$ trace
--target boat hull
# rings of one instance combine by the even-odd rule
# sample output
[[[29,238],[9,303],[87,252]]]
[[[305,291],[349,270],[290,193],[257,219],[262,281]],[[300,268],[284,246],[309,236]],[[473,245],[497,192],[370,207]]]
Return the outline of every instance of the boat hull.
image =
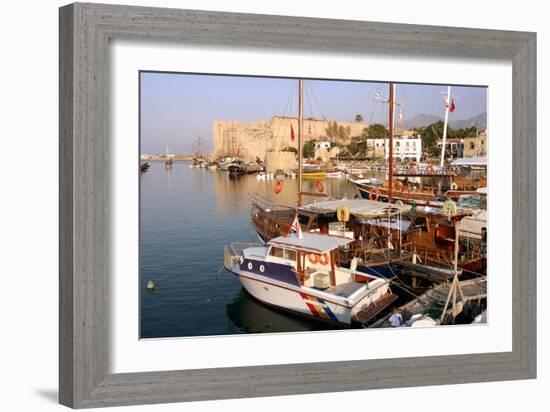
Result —
[[[289,288],[285,288],[277,285],[264,282],[258,280],[244,275],[238,275],[241,284],[248,293],[256,299],[267,305],[289,311],[299,315],[334,324],[349,326],[351,323],[352,308],[347,307],[335,304],[308,294],[303,292],[299,292]]]
[[[265,305],[276,308],[304,317],[343,327],[350,327],[355,321],[355,316],[360,310],[373,304],[390,291],[387,283],[375,289],[350,305],[321,296],[313,289],[293,286],[278,282],[274,282],[267,278],[265,279],[246,272],[229,270],[238,277],[241,284],[248,294]]]

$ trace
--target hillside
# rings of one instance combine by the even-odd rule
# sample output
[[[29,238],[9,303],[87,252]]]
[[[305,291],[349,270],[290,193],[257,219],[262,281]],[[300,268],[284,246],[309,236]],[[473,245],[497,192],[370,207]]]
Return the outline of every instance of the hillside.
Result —
[[[449,126],[453,129],[462,129],[474,126],[479,130],[485,130],[487,126],[487,114],[485,112],[470,118],[458,120],[449,120]],[[427,114],[420,114],[404,121],[404,128],[408,129],[424,127],[439,121],[443,121],[443,117]]]

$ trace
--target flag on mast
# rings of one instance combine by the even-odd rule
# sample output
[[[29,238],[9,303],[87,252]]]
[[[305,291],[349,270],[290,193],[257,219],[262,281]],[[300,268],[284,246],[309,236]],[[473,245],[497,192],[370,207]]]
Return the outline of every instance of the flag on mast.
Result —
[[[451,103],[449,109],[450,112],[454,112],[456,107],[455,105],[454,98],[451,101]]]
[[[401,128],[403,127],[403,114],[401,108],[398,113],[398,127]]]
[[[296,214],[294,219],[291,225],[291,230],[295,231],[297,234],[299,239],[303,239],[303,236],[301,226],[298,219],[298,215]]]
[[[294,142],[295,138],[294,130],[292,124],[293,123],[290,123],[291,135],[291,141]]]

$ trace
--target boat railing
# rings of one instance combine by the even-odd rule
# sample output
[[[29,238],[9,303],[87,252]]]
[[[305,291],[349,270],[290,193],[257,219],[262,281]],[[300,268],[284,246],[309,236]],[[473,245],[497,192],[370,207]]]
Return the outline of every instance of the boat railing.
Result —
[[[256,193],[249,193],[249,199],[252,205],[258,206],[260,208],[264,210],[273,210],[290,209],[294,209],[295,207],[283,205],[279,204],[260,195]]]
[[[243,250],[249,248],[254,247],[258,247],[263,246],[263,244],[258,242],[234,242],[229,245],[229,251],[233,257],[234,256],[240,257],[242,254]]]

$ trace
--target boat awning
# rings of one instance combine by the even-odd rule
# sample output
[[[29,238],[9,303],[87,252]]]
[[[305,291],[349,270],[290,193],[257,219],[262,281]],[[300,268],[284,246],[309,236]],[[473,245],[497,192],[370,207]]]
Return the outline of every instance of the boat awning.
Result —
[[[451,165],[456,166],[487,166],[487,157],[485,156],[480,156],[482,157],[477,157],[459,158],[455,160],[451,163]]]
[[[311,253],[324,254],[352,242],[354,240],[348,238],[305,232],[303,232],[303,238],[301,239],[294,233],[288,236],[282,236],[275,238],[268,242],[269,245],[278,247],[282,247]]]
[[[407,232],[411,225],[411,221],[405,220],[393,221],[389,222],[385,220],[372,219],[365,222],[367,224],[374,226],[391,230],[399,230],[403,232]]]
[[[413,207],[409,205],[399,205],[364,199],[357,199],[345,200],[337,200],[318,202],[306,205],[299,208],[301,210],[317,213],[335,213],[339,207],[347,207],[350,213],[360,218],[367,219],[384,216],[406,213]]]

